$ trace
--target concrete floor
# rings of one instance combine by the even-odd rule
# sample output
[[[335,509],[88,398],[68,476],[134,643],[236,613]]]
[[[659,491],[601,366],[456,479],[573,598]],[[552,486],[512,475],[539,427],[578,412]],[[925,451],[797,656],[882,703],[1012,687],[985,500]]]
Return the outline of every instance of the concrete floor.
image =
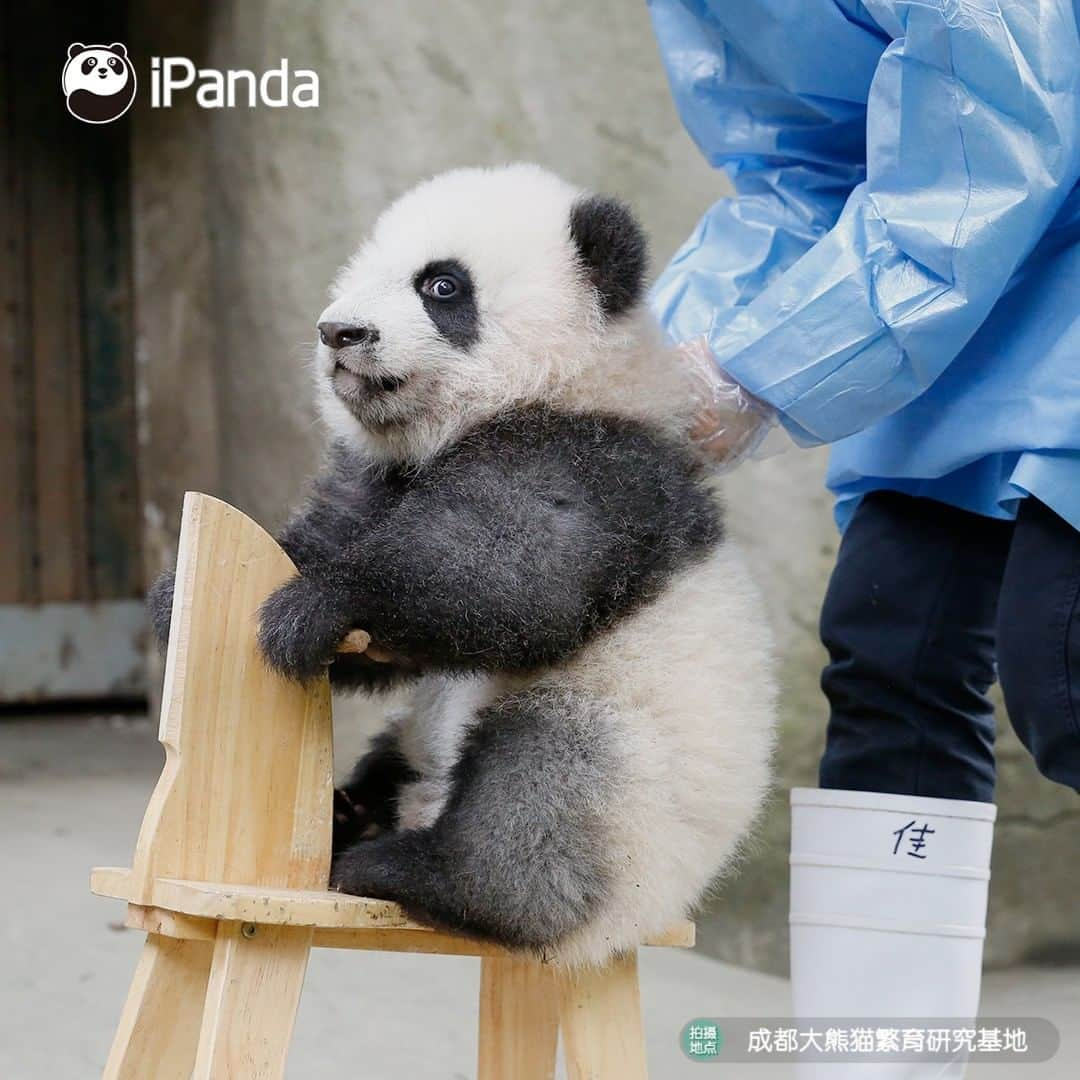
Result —
[[[89,895],[86,874],[94,864],[128,865],[147,797],[162,761],[153,730],[146,720],[118,719],[0,721],[0,864],[4,867],[0,906],[0,1080],[77,1080],[98,1076],[143,935],[123,928],[121,905]],[[312,956],[290,1064],[290,1077],[353,1076],[367,1080],[462,1080],[473,1075],[478,962],[474,959],[317,951]],[[653,1080],[704,1076],[678,1049],[679,1030],[691,1018],[703,1016],[785,1016],[789,1010],[787,982],[675,950],[643,950],[642,989]],[[1054,1060],[1044,1065],[972,1068],[968,1075],[976,1080],[1073,1080],[1080,1064],[1080,971],[1074,969],[1027,969],[988,974],[985,985],[983,1014],[1045,1016],[1059,1026],[1064,1044]],[[779,1065],[729,1066],[726,1075],[771,1080],[790,1075]]]

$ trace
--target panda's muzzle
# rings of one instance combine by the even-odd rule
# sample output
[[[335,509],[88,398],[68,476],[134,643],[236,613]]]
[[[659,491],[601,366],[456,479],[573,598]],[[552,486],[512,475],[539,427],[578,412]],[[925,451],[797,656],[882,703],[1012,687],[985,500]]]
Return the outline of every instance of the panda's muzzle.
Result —
[[[379,332],[374,326],[323,321],[317,325],[321,342],[330,349],[334,365],[334,378],[339,390],[343,390],[350,396],[358,393],[367,396],[392,392],[408,381],[404,377],[367,371],[374,357],[374,347],[379,340]]]

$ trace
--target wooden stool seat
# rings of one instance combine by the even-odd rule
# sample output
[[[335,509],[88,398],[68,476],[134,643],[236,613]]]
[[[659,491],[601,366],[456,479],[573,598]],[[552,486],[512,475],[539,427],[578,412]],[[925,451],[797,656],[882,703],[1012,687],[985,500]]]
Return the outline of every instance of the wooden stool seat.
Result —
[[[361,934],[373,931],[415,931],[431,939],[427,948],[395,950],[433,952],[446,945],[448,954],[511,955],[501,947],[459,935],[443,933],[408,918],[397,903],[335,892],[219,884],[177,879],[155,879],[143,903],[134,903],[135,881],[130,868],[98,867],[91,873],[90,890],[97,895],[126,901],[138,908],[146,908],[205,921],[209,930],[213,921],[233,921],[257,925],[309,927],[319,931],[357,931]],[[696,928],[692,921],[682,921],[660,934],[643,941],[644,946],[693,947]],[[345,939],[342,934],[332,934],[325,941],[338,948]],[[403,947],[415,939],[402,935]],[[187,937],[191,934],[179,932],[171,936]],[[317,933],[313,945],[323,944]]]
[[[618,957],[601,970],[570,971],[462,935],[440,932],[409,919],[396,903],[326,891],[331,855],[333,781],[330,697],[327,678],[305,687],[282,680],[265,667],[256,647],[255,628],[258,605],[296,570],[272,538],[237,510],[207,496],[190,494],[185,498],[159,737],[166,750],[165,765],[146,812],[131,868],[98,867],[91,874],[91,891],[127,902],[126,924],[148,934],[104,1071],[109,1080],[274,1080],[282,1076],[311,946],[481,957],[478,1080],[552,1080],[560,1030],[570,1080],[645,1080],[646,1069],[635,951]],[[644,944],[692,947],[695,926],[684,920]]]

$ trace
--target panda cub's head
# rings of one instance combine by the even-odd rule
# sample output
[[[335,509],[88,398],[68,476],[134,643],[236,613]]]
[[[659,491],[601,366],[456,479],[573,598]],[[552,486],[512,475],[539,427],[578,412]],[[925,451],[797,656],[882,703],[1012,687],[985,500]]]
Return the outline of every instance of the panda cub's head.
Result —
[[[119,117],[129,109],[136,93],[136,75],[123,43],[89,46],[76,42],[69,47],[67,60],[62,73],[62,84],[69,112],[88,123],[106,123]]]
[[[514,405],[542,401],[571,409],[614,408],[634,410],[636,399],[650,396],[639,370],[654,365],[659,339],[642,303],[647,267],[646,238],[630,211],[617,200],[586,194],[537,166],[515,165],[500,168],[455,170],[423,183],[393,203],[379,218],[371,236],[340,272],[331,291],[332,301],[319,317],[315,367],[321,410],[331,429],[378,461],[420,461],[432,455],[472,425]]]

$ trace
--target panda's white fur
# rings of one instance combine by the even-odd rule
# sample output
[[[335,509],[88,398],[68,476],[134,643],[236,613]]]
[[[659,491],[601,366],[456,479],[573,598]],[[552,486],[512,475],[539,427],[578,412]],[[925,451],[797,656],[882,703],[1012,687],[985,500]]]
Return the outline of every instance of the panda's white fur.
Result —
[[[380,217],[371,237],[339,273],[321,323],[372,323],[380,335],[373,373],[408,380],[387,400],[368,406],[365,424],[334,389],[334,351],[320,344],[314,362],[320,408],[333,434],[377,470],[394,464],[421,467],[479,423],[519,405],[541,403],[562,411],[604,413],[643,420],[674,438],[684,438],[693,400],[652,316],[640,301],[617,318],[606,318],[596,293],[586,286],[566,221],[583,192],[538,167],[518,165],[495,169],[463,169],[429,180],[399,199]],[[768,786],[776,699],[771,642],[760,599],[736,546],[726,539],[673,574],[660,592],[556,665],[525,674],[498,672],[424,676],[413,689],[412,704],[391,722],[398,746],[417,775],[398,794],[399,829],[424,829],[443,813],[461,749],[481,710],[524,690],[555,686],[599,705],[597,724],[614,750],[618,769],[596,797],[604,834],[595,838],[610,887],[595,914],[545,953],[562,964],[598,964],[689,914],[715,876],[730,864],[762,803]],[[481,321],[476,343],[464,351],[441,337],[417,299],[414,280],[418,267],[450,256],[461,260],[473,275]]]

